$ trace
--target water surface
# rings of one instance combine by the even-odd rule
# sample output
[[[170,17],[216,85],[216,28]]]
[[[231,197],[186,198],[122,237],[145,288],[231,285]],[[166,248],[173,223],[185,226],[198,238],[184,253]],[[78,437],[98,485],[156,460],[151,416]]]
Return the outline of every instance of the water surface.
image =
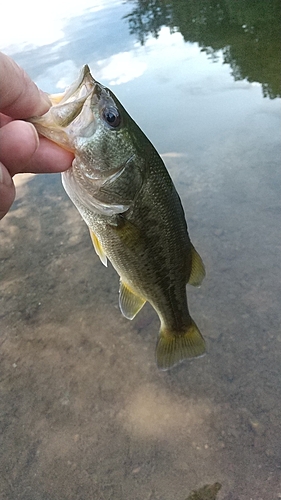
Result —
[[[85,1],[65,7],[49,5],[45,21],[36,7],[30,24],[27,1],[19,16],[21,23],[16,27],[12,9],[7,6],[0,43],[2,49],[24,67],[41,88],[49,92],[59,92],[74,80],[83,64],[88,63],[94,76],[113,90],[162,155],[183,201],[191,238],[206,264],[207,276],[200,289],[188,288],[190,310],[208,343],[208,355],[164,373],[156,370],[154,351],[159,325],[157,316],[148,304],[131,323],[118,311],[118,277],[112,268],[104,268],[93,250],[87,228],[61,186],[60,175],[18,176],[17,200],[0,227],[1,298],[0,365],[1,381],[0,490],[2,499],[186,500],[190,493],[208,484],[221,483],[218,500],[276,500],[281,497],[281,437],[280,228],[280,94],[279,6],[277,2],[199,2]]]

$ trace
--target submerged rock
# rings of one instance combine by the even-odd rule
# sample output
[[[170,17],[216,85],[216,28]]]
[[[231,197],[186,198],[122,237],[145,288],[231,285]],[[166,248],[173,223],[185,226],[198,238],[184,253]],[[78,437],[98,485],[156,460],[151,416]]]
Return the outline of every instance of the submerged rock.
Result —
[[[212,485],[206,485],[201,488],[197,490],[193,490],[187,498],[186,500],[216,500],[216,497],[218,492],[221,488],[222,485],[217,482]]]

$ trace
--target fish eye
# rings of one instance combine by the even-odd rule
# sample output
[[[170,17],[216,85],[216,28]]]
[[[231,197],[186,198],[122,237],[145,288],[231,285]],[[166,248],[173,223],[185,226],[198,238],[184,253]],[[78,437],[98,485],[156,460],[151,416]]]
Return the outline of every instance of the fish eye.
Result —
[[[103,117],[104,119],[110,127],[115,128],[116,128],[120,125],[121,121],[121,118],[118,109],[113,107],[108,107],[103,110]]]

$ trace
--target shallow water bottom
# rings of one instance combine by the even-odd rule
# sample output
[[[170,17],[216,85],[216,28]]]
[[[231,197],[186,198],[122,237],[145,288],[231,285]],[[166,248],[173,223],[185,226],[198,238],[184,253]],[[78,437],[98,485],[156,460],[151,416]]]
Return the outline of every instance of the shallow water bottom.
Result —
[[[280,384],[281,338],[278,334],[277,304],[271,256],[259,266],[266,249],[260,245],[248,258],[251,264],[247,270],[245,252],[241,263],[241,252],[255,248],[257,236],[249,230],[255,214],[241,227],[234,211],[219,216],[218,201],[221,191],[211,191],[207,199],[208,182],[193,180],[191,199],[185,193],[185,185],[179,186],[184,205],[192,207],[188,220],[192,236],[201,219],[209,223],[193,241],[205,260],[208,275],[200,290],[189,289],[190,309],[208,343],[208,354],[203,358],[186,363],[168,372],[158,372],[154,359],[154,350],[159,326],[157,316],[148,304],[132,323],[121,316],[118,307],[118,278],[113,269],[102,266],[92,247],[87,228],[62,189],[59,176],[22,176],[14,208],[1,224],[1,329],[0,346],[1,396],[0,495],[3,500],[91,499],[96,500],[186,500],[191,492],[207,484],[222,483],[217,500],[272,500],[281,498]],[[274,244],[274,228],[270,226],[270,213],[265,211],[263,223]],[[168,166],[180,175],[181,159],[167,159]],[[200,199],[196,194],[196,185],[201,189]]]

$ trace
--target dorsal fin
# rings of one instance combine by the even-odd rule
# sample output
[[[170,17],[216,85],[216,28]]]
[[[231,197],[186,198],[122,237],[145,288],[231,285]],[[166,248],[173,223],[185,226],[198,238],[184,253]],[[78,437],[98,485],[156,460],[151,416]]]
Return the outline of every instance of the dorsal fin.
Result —
[[[107,257],[104,251],[100,242],[94,232],[90,229],[90,233],[94,248],[102,263],[107,267]]]
[[[119,306],[122,313],[126,318],[132,320],[137,314],[143,306],[145,304],[146,300],[141,297],[137,295],[120,279],[119,300]]]

